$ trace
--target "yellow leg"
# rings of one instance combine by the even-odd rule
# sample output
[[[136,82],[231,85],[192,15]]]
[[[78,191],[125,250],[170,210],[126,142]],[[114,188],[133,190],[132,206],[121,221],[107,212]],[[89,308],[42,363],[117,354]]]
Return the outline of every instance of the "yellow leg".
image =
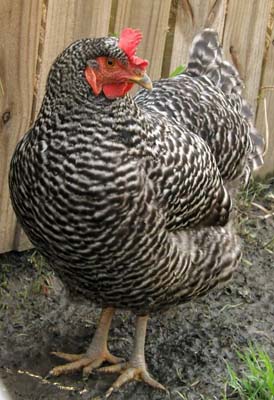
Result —
[[[119,372],[121,373],[117,380],[113,384],[108,390],[106,394],[106,399],[111,395],[113,391],[118,389],[124,384],[128,382],[133,380],[142,381],[157,389],[164,390],[166,391],[165,387],[151,377],[148,372],[145,361],[145,356],[144,352],[146,331],[148,316],[137,317],[136,322],[136,331],[135,336],[134,347],[132,355],[130,361],[126,363],[121,363],[111,366],[100,368],[99,371],[108,372]]]
[[[50,371],[50,375],[57,376],[70,373],[82,369],[84,375],[91,374],[92,370],[101,366],[103,362],[107,361],[112,364],[116,364],[122,362],[122,359],[112,355],[108,350],[107,341],[112,318],[114,314],[114,308],[107,308],[102,310],[99,323],[91,343],[86,353],[84,354],[71,354],[59,352],[52,352],[52,354],[69,362],[68,364],[57,366]]]

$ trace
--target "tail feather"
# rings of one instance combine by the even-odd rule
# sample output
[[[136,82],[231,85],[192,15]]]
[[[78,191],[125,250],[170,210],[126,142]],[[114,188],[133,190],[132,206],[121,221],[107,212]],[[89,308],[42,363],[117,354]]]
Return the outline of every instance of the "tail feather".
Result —
[[[242,81],[236,68],[228,62],[223,59],[223,51],[218,39],[218,35],[216,31],[209,29],[205,29],[194,38],[190,52],[187,70],[189,73],[197,76],[202,75],[206,76],[218,87],[225,93],[229,94],[234,93],[241,94],[243,86]]]
[[[206,76],[214,85],[222,90],[226,95],[237,95],[242,96],[242,91],[244,86],[237,70],[234,66],[224,59],[223,51],[221,45],[219,44],[217,32],[211,29],[205,29],[194,38],[190,51],[189,62],[187,68],[187,72],[193,76]],[[248,121],[250,125],[250,136],[253,148],[249,156],[248,161],[249,168],[252,170],[258,169],[263,163],[264,140],[253,125],[254,115],[252,108],[245,99],[241,97],[241,101],[238,103],[239,107],[239,111]]]
[[[264,163],[264,161],[263,157],[265,146],[265,142],[263,138],[254,126],[253,125],[250,133],[251,139],[251,140],[253,144],[253,150],[251,153],[248,158],[248,162],[250,167],[252,171],[254,171],[260,168]]]
[[[242,106],[240,111],[243,116],[247,119],[249,123],[250,129],[249,133],[252,145],[252,149],[248,157],[248,165],[251,171],[255,171],[259,169],[264,163],[263,157],[265,146],[265,141],[262,135],[258,131],[255,127],[253,122],[255,117],[252,107],[245,99],[242,99]]]

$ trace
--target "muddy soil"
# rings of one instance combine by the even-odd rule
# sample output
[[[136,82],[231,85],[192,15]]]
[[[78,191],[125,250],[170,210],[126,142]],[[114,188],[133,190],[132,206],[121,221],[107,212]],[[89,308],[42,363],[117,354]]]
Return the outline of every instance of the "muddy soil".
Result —
[[[236,349],[244,350],[250,341],[259,344],[274,358],[274,220],[270,213],[274,211],[273,193],[274,185],[272,181],[272,185],[263,191],[260,198],[255,198],[256,205],[241,200],[239,204],[240,216],[238,227],[243,243],[243,260],[232,281],[223,289],[216,289],[205,297],[173,309],[166,313],[153,316],[149,323],[146,347],[147,364],[152,375],[169,389],[167,394],[152,389],[141,383],[131,383],[112,395],[113,400],[171,399],[206,400],[223,399],[225,384],[228,378],[226,362],[230,363],[235,369],[239,368],[240,362],[236,354]],[[75,304],[68,300],[61,285],[52,272],[48,270],[37,254],[31,252],[13,253],[0,256],[1,273],[0,330],[0,374],[2,381],[12,400],[92,400],[104,398],[104,393],[114,380],[115,376],[96,372],[86,380],[78,373],[57,378],[45,379],[50,369],[61,361],[50,355],[50,351],[82,352],[86,349],[95,330],[97,320],[100,310],[91,304]],[[128,358],[133,343],[134,319],[129,312],[118,312],[114,320],[110,334],[110,348],[113,353]],[[238,398],[228,393],[227,398]]]

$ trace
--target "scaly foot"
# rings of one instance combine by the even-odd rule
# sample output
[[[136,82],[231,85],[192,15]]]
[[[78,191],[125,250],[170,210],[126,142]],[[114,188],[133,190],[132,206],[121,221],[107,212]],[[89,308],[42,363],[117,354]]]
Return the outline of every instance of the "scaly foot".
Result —
[[[108,334],[112,317],[114,313],[114,308],[109,307],[102,310],[102,311],[99,323],[92,341],[86,353],[84,354],[70,354],[59,352],[54,352],[51,354],[70,362],[67,364],[58,366],[52,369],[49,374],[54,376],[58,376],[62,374],[66,374],[83,369],[84,376],[91,373],[93,369],[100,367],[102,363],[106,361],[112,364],[120,363],[123,359],[113,356],[109,351],[107,345]]]
[[[108,390],[105,396],[107,399],[111,395],[114,390],[118,390],[121,386],[128,382],[136,380],[137,381],[142,381],[146,383],[154,388],[166,391],[166,388],[150,376],[145,365],[143,364],[136,366],[131,361],[127,363],[120,363],[115,365],[99,368],[98,372],[115,373],[120,372],[121,374]]]
[[[85,354],[70,354],[59,352],[52,352],[51,354],[70,362],[68,364],[62,365],[55,367],[51,370],[49,374],[53,376],[57,376],[74,372],[82,369],[85,376],[89,375],[94,369],[98,368],[106,361],[112,364],[116,364],[120,363],[124,360],[113,355],[107,350],[102,351],[95,351],[91,352],[89,351]]]

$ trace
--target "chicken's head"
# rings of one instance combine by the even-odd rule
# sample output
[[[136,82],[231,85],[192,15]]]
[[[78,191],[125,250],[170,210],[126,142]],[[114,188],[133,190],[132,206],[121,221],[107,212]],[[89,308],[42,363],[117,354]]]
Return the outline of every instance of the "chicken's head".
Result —
[[[102,95],[109,99],[113,99],[124,96],[131,88],[136,83],[148,89],[152,89],[152,82],[146,73],[147,61],[136,56],[136,49],[142,38],[141,31],[127,28],[123,30],[119,39],[115,37],[108,37],[80,39],[69,46],[57,57],[51,68],[47,82],[46,95],[52,99],[55,104],[60,100],[62,104],[65,98],[68,101],[85,101],[86,97]]]
[[[100,56],[95,59],[90,60],[88,65],[85,70],[85,76],[87,81],[90,85],[95,95],[99,94],[103,91],[104,95],[111,99],[125,95],[132,87],[136,83],[148,89],[152,89],[152,84],[150,79],[146,73],[146,68],[148,65],[148,61],[135,56],[137,47],[143,37],[140,31],[127,28],[122,31],[117,47],[120,51],[117,52],[117,48],[113,48],[113,55],[109,54]],[[123,54],[119,54],[121,50]]]

